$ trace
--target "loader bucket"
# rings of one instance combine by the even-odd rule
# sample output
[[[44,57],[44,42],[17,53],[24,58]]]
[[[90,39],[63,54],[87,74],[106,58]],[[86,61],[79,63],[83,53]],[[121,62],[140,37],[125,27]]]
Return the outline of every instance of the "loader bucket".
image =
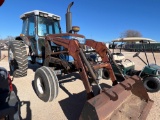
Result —
[[[85,103],[84,107],[80,116],[80,120],[145,120],[152,106],[153,102],[149,97],[146,90],[143,86],[143,84],[141,80],[138,76],[133,76],[126,79],[122,82],[116,85],[109,89],[104,88],[102,92],[96,96],[90,99]]]

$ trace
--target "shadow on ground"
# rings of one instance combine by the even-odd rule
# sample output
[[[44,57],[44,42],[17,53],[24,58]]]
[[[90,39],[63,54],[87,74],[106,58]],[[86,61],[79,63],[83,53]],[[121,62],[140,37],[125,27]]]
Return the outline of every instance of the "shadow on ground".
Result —
[[[61,76],[57,76],[59,81],[59,86],[69,97],[60,101],[59,102],[60,105],[65,115],[68,120],[78,120],[84,105],[87,100],[87,95],[85,90],[79,93],[73,93],[75,94],[69,93],[71,92],[67,90],[63,84],[64,83],[72,82],[78,80],[80,80],[80,76],[79,73],[75,72],[75,73],[68,74]],[[97,85],[95,85],[92,87],[95,95],[99,94],[100,91]],[[104,83],[102,83],[99,85],[103,88],[109,88],[112,87]],[[32,82],[32,87],[35,92],[34,81],[34,79]]]
[[[78,120],[78,119],[80,115],[86,100],[86,93],[87,92],[83,91],[77,94],[71,94],[64,86],[60,85],[60,88],[69,95],[69,97],[60,101],[59,102],[60,105],[65,115],[68,120]]]
[[[13,84],[12,83],[13,89],[13,90],[15,93],[18,99],[19,104],[19,108],[20,118],[22,120],[31,120],[32,116],[32,114],[30,106],[30,101],[20,101],[19,96],[18,98],[17,91],[18,93],[16,86]],[[21,114],[21,107],[23,106],[26,105],[26,117],[22,119]]]
[[[39,68],[42,66],[38,64],[31,64],[29,61],[28,65],[28,69],[32,69],[34,72]]]
[[[63,75],[58,75],[57,77],[59,81],[59,84],[61,84],[74,81],[78,79],[80,79],[80,77],[79,73],[74,72],[74,73],[67,74],[62,76]]]
[[[73,73],[75,74],[71,73],[73,74],[68,75],[68,78],[72,77],[73,75],[74,77],[65,81],[61,80],[63,79],[67,77],[66,76],[63,78],[64,77],[59,77],[60,83],[60,88],[67,94],[68,94],[69,97],[60,101],[59,102],[60,105],[65,115],[68,120],[78,120],[79,118],[84,105],[87,100],[87,96],[86,91],[83,91],[79,93],[75,94],[71,94],[63,85],[64,82],[68,82],[72,81],[76,79],[79,79],[80,77],[78,73]],[[100,91],[98,87],[96,86],[98,85],[95,85],[92,87],[94,92],[95,96],[100,93],[98,92]],[[111,86],[104,83],[102,83],[99,85],[103,88],[102,89],[104,88],[108,88],[108,90]]]

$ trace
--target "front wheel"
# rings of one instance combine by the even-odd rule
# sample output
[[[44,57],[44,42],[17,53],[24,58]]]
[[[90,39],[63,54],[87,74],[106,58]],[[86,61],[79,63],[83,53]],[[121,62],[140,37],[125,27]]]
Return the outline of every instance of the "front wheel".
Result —
[[[56,98],[58,96],[59,90],[59,83],[57,77],[55,73],[51,68],[44,66],[42,67],[37,69],[35,73],[34,81],[34,85],[35,91],[38,97],[45,102],[49,102]]]
[[[143,84],[147,91],[150,92],[156,92],[160,90],[160,79],[156,77],[147,77],[143,79]]]

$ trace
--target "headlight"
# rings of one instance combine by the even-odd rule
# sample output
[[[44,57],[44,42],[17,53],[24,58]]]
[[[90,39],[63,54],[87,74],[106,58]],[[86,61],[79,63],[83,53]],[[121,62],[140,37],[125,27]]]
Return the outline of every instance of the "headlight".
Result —
[[[157,70],[156,75],[160,75],[160,70]]]

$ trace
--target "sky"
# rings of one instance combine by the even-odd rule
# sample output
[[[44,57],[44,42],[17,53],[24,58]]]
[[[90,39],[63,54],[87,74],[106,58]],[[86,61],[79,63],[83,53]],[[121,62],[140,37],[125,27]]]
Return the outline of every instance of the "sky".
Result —
[[[81,27],[79,33],[83,35],[87,38],[97,40],[95,41],[109,42],[121,36],[121,34],[127,30],[135,30],[141,33],[143,37],[153,39],[160,43],[160,0],[5,0],[4,4],[0,8],[0,38],[4,39],[8,36],[19,36],[21,32],[22,26],[22,21],[20,17],[23,13],[34,10],[39,10],[44,11],[55,14],[61,16],[61,20],[60,24],[63,32],[66,32],[66,25],[65,16],[67,9],[69,3],[74,2],[74,4],[71,9],[72,15],[72,25]]]

